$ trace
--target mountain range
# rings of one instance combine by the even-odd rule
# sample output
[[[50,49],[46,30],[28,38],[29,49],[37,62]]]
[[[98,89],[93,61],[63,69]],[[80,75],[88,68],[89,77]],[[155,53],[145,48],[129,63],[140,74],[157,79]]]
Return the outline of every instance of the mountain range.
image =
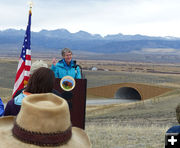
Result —
[[[113,53],[111,54],[120,53],[139,53],[144,52],[159,53],[163,52],[164,53],[180,53],[180,38],[174,37],[157,37],[141,35],[140,34],[134,35],[124,35],[120,33],[118,34],[102,36],[98,34],[92,34],[84,31],[80,31],[75,33],[71,33],[65,29],[58,29],[56,30],[42,30],[38,32],[31,32],[31,48],[36,51],[55,51],[62,48],[67,47],[73,50],[96,53]],[[10,50],[16,52],[22,45],[25,33],[25,30],[6,29],[6,30],[0,31],[0,51],[3,52]],[[158,50],[162,48],[164,50]]]

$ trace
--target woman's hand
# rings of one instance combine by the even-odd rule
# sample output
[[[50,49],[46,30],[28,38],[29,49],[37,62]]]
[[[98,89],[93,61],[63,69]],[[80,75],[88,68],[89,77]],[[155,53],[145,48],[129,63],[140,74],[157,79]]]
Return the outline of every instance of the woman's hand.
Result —
[[[53,58],[52,61],[52,63],[55,67],[56,63],[56,58]]]

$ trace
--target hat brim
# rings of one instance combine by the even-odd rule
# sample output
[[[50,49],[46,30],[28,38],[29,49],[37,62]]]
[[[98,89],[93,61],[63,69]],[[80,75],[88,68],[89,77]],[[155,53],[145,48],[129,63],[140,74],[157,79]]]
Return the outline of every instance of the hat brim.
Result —
[[[15,117],[11,116],[7,116],[9,117],[4,117],[0,118],[0,148],[29,148],[29,147],[34,148],[38,148],[41,146],[38,146],[30,144],[25,143],[15,138],[12,134],[12,130]],[[90,148],[92,147],[88,137],[86,133],[81,129],[80,128],[72,127],[72,136],[70,140],[65,144],[60,146],[50,147],[43,147],[46,148],[81,148]]]

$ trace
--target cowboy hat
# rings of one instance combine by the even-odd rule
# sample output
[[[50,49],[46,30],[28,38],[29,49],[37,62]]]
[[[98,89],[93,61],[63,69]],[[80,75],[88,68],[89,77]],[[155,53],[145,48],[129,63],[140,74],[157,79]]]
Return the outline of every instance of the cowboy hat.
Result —
[[[69,111],[68,106],[65,100],[55,95],[50,93],[44,94],[33,94],[28,96],[24,98],[22,104],[21,109],[17,117],[10,116],[8,117],[4,117],[0,118],[0,148],[10,148],[8,147],[17,148],[36,148],[40,147],[65,148],[91,148],[91,144],[87,135],[82,129],[75,127],[71,127],[70,115]]]

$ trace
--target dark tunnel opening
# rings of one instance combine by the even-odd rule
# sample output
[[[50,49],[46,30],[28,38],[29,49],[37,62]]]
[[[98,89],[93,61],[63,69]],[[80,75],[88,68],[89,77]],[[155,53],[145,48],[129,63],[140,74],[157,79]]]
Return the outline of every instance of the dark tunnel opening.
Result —
[[[137,100],[141,100],[141,96],[137,90],[131,87],[121,87],[123,88],[119,88],[116,93],[115,96],[116,99],[128,99]]]

